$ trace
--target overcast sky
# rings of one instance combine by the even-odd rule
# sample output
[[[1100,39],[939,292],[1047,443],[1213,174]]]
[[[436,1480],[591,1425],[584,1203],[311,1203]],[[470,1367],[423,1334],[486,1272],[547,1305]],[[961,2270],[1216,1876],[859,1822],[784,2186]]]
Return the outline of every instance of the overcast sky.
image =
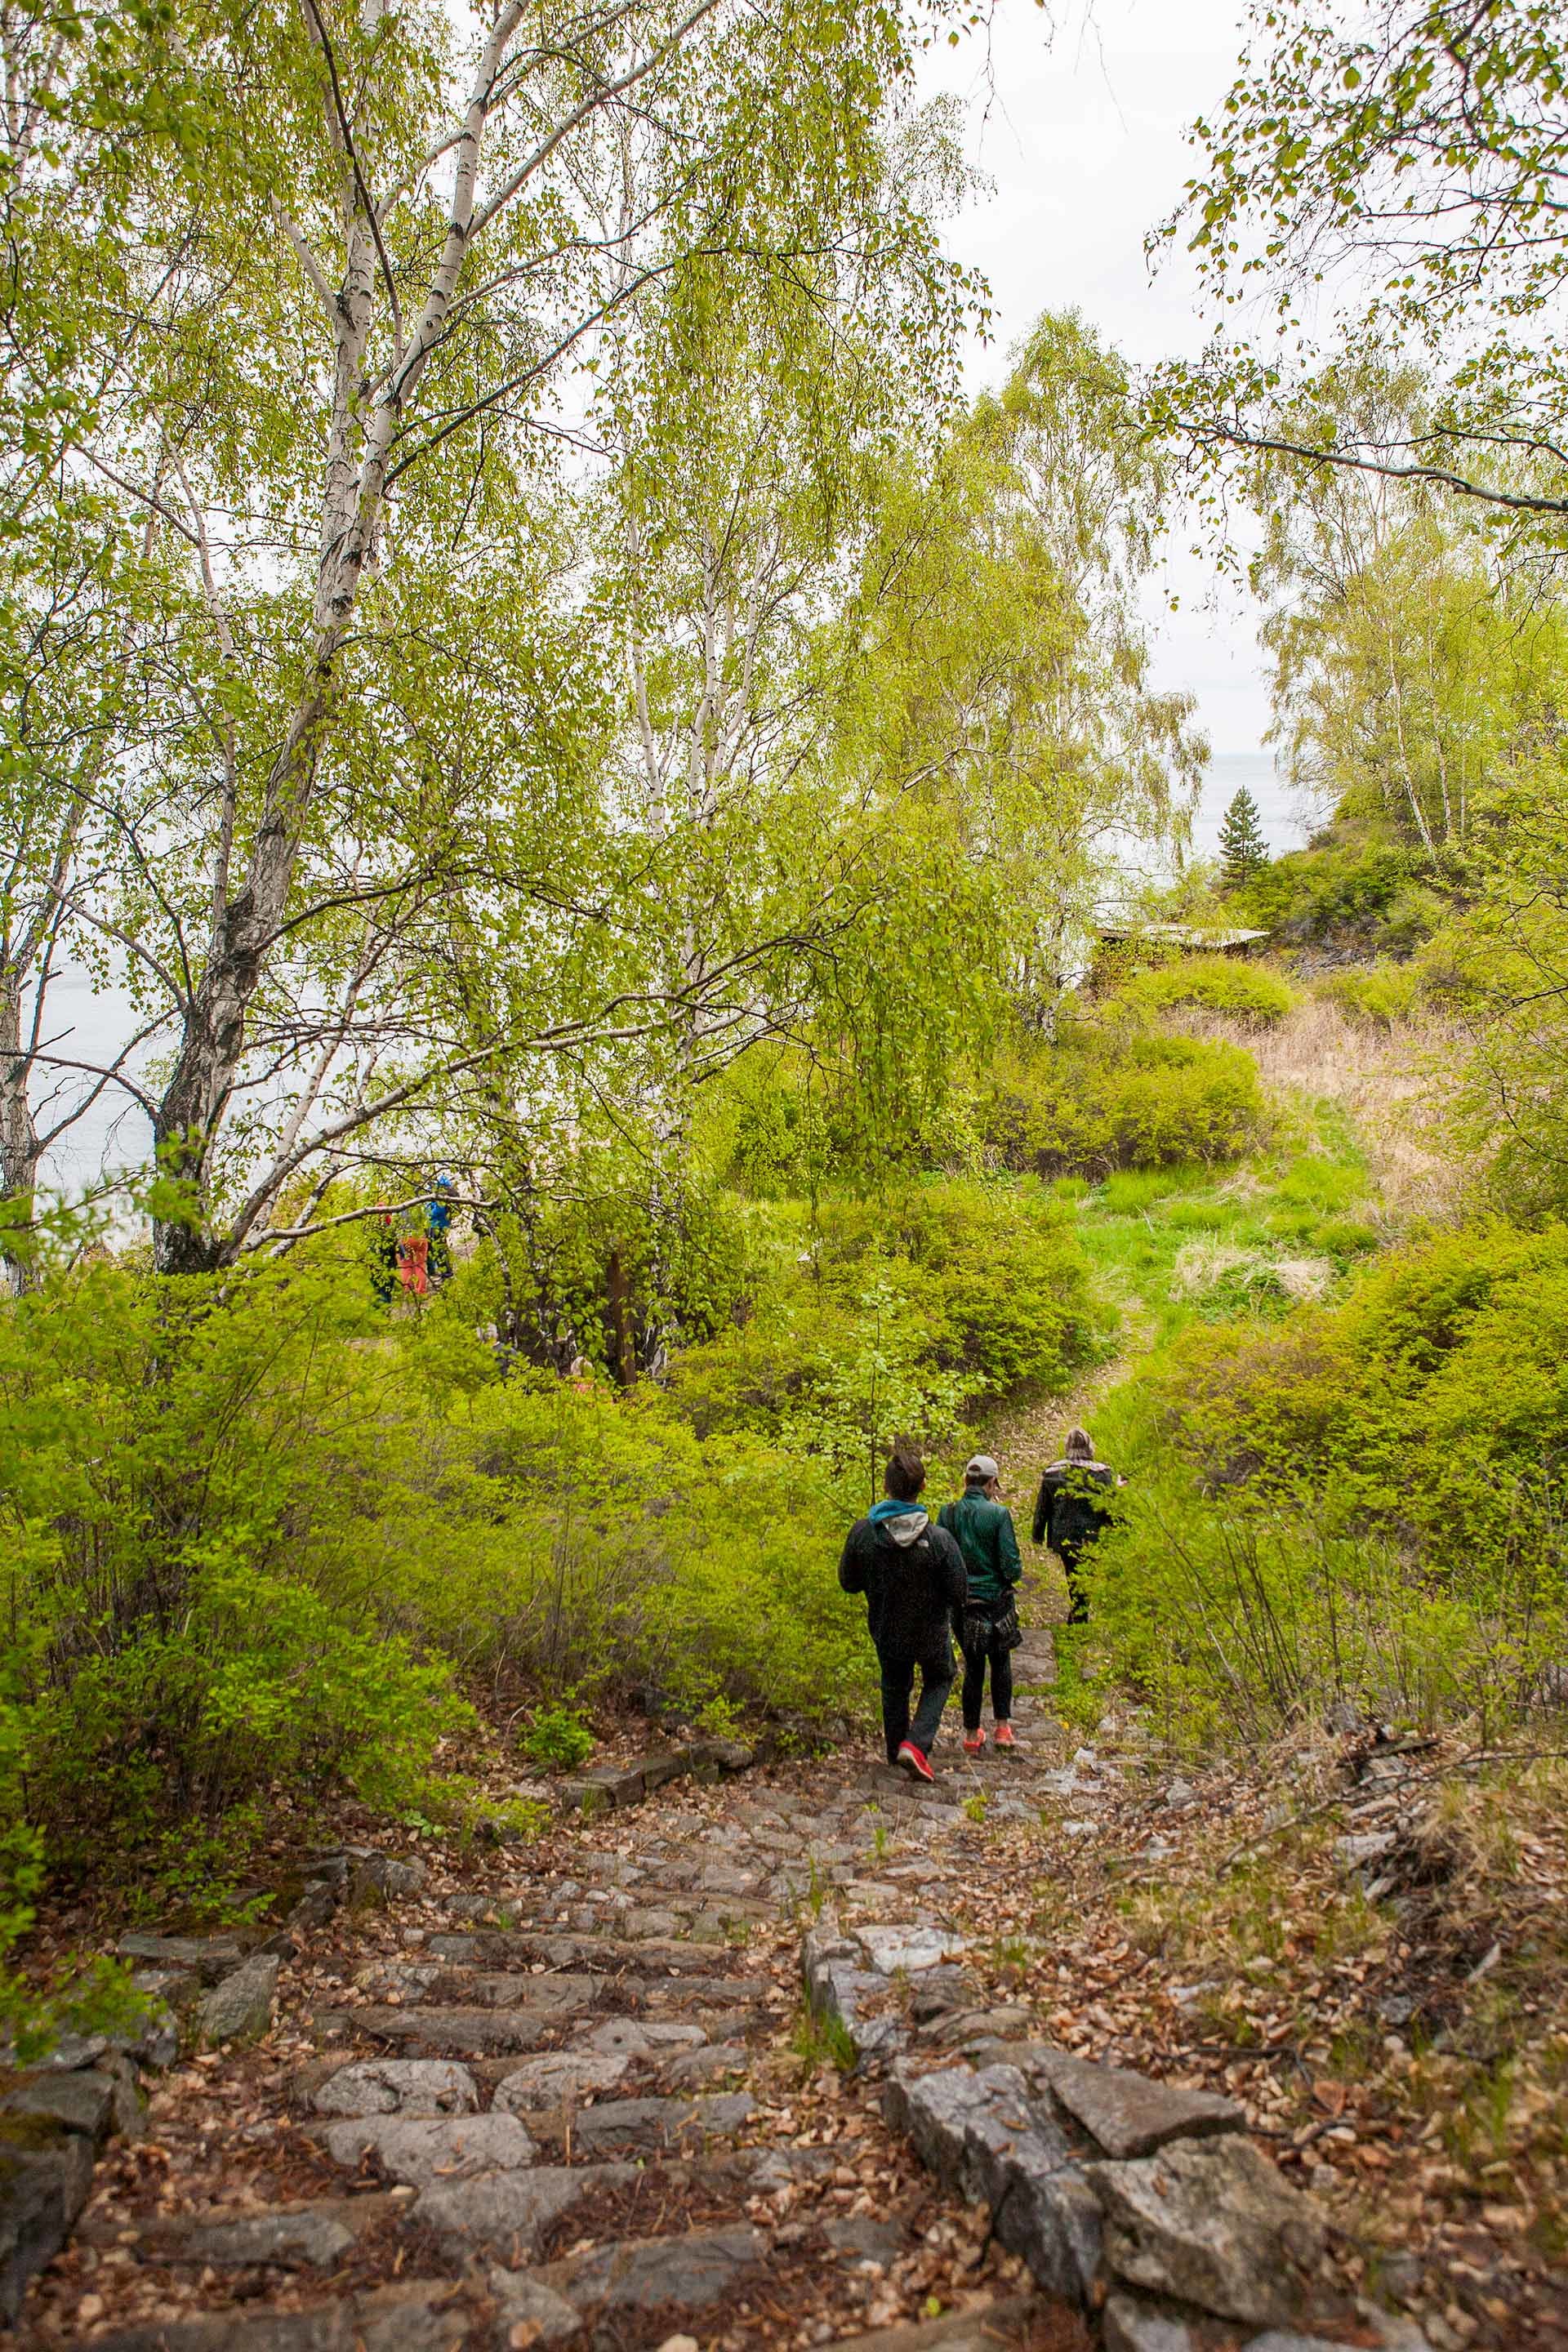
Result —
[[[1043,310],[1074,308],[1135,362],[1195,350],[1202,338],[1192,268],[1177,250],[1152,278],[1143,253],[1144,234],[1172,210],[1192,165],[1184,134],[1194,115],[1214,110],[1235,78],[1242,9],[1226,0],[1093,0],[1091,23],[1085,26],[1083,0],[1063,0],[1071,19],[1053,35],[1049,16],[1027,0],[999,0],[986,50],[981,36],[933,55],[923,79],[928,90],[954,92],[969,106],[971,159],[994,184],[949,227],[950,250],[984,273],[994,292],[994,341],[971,352],[971,379],[977,387],[1005,373],[1008,351]],[[1215,754],[1258,753],[1268,719],[1259,658],[1245,600],[1227,591],[1213,605],[1208,568],[1173,550],[1169,583],[1182,601],[1175,615],[1161,612],[1157,653],[1160,682],[1192,688]]]

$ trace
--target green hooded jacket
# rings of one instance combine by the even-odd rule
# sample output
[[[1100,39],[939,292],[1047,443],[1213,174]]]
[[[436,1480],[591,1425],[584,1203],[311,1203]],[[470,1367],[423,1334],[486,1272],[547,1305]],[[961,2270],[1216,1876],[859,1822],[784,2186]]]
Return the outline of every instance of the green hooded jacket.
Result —
[[[938,1524],[955,1538],[963,1553],[967,1574],[970,1604],[986,1608],[1003,1601],[1021,1578],[1022,1568],[1013,1520],[1006,1507],[976,1491],[967,1491],[960,1500],[942,1506]]]

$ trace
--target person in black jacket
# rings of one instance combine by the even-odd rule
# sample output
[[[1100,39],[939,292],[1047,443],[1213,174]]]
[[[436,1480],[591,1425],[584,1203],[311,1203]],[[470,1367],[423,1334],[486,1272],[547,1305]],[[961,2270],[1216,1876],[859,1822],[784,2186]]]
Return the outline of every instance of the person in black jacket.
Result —
[[[868,1627],[880,1666],[883,1717],[888,1759],[923,1782],[935,1779],[928,1759],[955,1675],[951,1634],[955,1617],[961,1622],[967,1587],[963,1558],[952,1537],[932,1524],[918,1499],[926,1479],[922,1462],[911,1448],[895,1445],[884,1474],[885,1497],[850,1528],[837,1570],[842,1590],[866,1595]],[[910,1723],[910,1699],[917,1666],[921,1676],[921,1698]]]
[[[1034,1517],[1033,1538],[1036,1543],[1047,1542],[1062,1560],[1070,1597],[1069,1623],[1086,1621],[1089,1608],[1079,1572],[1083,1549],[1094,1542],[1111,1514],[1108,1501],[1100,1499],[1123,1483],[1109,1465],[1097,1460],[1089,1433],[1075,1427],[1066,1436],[1063,1459],[1050,1465],[1042,1475]]]

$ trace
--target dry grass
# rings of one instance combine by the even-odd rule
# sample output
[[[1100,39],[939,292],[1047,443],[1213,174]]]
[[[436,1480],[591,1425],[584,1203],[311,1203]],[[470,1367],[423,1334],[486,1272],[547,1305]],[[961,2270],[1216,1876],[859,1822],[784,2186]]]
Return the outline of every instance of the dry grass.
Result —
[[[1458,1163],[1435,1147],[1441,1138],[1440,1102],[1453,1043],[1452,1032],[1428,1016],[1384,1032],[1352,1024],[1331,1001],[1305,996],[1278,1024],[1261,1032],[1214,1015],[1192,1016],[1181,1024],[1188,1033],[1228,1039],[1253,1054],[1265,1084],[1282,1093],[1297,1092],[1311,1100],[1333,1102],[1351,1120],[1384,1206],[1395,1217],[1447,1219],[1458,1210],[1463,1180]]]
[[[1265,1263],[1264,1254],[1255,1249],[1238,1246],[1211,1236],[1198,1236],[1182,1245],[1175,1255],[1170,1281],[1171,1296],[1182,1299],[1201,1297],[1214,1289],[1226,1276],[1243,1271],[1253,1272]]]

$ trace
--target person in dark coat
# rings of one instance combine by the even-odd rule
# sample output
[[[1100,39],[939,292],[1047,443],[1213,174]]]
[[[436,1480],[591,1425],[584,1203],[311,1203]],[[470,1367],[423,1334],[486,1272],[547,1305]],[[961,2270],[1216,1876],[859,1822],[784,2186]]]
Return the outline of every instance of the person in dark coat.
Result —
[[[880,1667],[883,1719],[888,1759],[921,1781],[934,1780],[930,1756],[954,1677],[951,1629],[963,1610],[967,1584],[963,1559],[954,1539],[931,1522],[918,1499],[926,1478],[920,1454],[900,1444],[889,1454],[884,1475],[885,1497],[851,1528],[837,1570],[842,1590],[866,1596],[868,1623]],[[910,1701],[917,1667],[921,1676],[921,1696],[911,1722]]]
[[[1033,1535],[1035,1543],[1047,1542],[1062,1560],[1070,1596],[1069,1622],[1086,1622],[1089,1608],[1080,1573],[1082,1554],[1097,1538],[1112,1513],[1107,1496],[1123,1483],[1109,1465],[1098,1460],[1089,1433],[1075,1427],[1066,1435],[1064,1458],[1047,1466],[1043,1475],[1035,1510]]]
[[[977,1454],[966,1465],[964,1496],[942,1508],[938,1523],[958,1542],[966,1568],[967,1588],[964,1631],[961,1638],[964,1659],[962,1703],[965,1753],[978,1755],[986,1742],[980,1718],[989,1665],[995,1743],[1004,1749],[1017,1745],[1011,1726],[1013,1690],[1011,1648],[1018,1638],[1015,1591],[1023,1573],[1011,1511],[1000,1501],[1000,1470],[994,1457]]]

